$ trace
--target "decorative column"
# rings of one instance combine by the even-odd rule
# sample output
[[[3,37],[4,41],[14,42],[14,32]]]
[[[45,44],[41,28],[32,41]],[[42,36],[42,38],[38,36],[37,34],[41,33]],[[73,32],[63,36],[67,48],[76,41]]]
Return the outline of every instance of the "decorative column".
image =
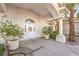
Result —
[[[59,34],[61,34],[62,36],[63,32],[63,19],[59,19]]]
[[[59,33],[56,38],[56,41],[63,43],[67,42],[66,41],[66,38],[64,34],[63,33],[63,19],[61,17],[59,20]]]

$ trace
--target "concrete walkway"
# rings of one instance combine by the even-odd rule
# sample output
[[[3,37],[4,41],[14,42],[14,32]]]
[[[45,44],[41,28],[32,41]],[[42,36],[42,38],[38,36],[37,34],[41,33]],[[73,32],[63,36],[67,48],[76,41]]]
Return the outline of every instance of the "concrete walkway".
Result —
[[[38,50],[33,53],[32,52],[33,56],[79,56],[79,46],[77,45],[72,45],[65,43],[64,44],[62,43],[57,42],[53,40],[46,40],[43,38],[39,38],[37,39],[29,40],[25,40],[20,43],[20,45],[24,46],[22,47],[27,47],[33,49],[33,50],[38,48],[42,46],[44,47]]]

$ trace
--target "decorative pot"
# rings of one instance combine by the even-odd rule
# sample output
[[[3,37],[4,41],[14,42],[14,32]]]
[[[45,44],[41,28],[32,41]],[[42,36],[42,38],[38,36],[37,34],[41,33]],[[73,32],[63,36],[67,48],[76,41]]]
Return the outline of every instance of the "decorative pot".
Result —
[[[45,35],[45,39],[49,39],[49,35]]]
[[[10,50],[14,50],[18,48],[19,48],[19,40],[10,40],[8,41],[9,49]]]

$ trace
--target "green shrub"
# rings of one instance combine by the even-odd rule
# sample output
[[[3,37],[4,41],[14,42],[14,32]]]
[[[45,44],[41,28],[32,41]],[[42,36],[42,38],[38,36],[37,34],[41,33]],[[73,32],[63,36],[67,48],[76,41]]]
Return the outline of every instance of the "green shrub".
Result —
[[[0,44],[0,56],[2,56],[5,50],[4,44]]]
[[[50,38],[52,39],[56,39],[56,37],[58,33],[58,31],[52,31],[50,34]]]
[[[42,32],[47,35],[51,35],[50,34],[52,30],[52,28],[48,26],[49,27],[43,27],[43,28]]]
[[[53,28],[49,26],[48,27],[44,27],[42,31],[43,33],[49,35],[49,38],[52,39],[56,39],[56,37],[58,33],[58,31],[53,31]]]

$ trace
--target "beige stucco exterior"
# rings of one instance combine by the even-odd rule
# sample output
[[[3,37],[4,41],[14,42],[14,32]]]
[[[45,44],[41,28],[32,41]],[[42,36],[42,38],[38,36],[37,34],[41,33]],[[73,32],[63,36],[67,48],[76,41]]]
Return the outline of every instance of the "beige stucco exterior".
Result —
[[[46,22],[47,19],[34,13],[35,12],[30,11],[27,9],[15,8],[17,7],[12,6],[8,6],[7,8],[6,15],[7,13],[7,18],[12,21],[12,22],[17,24],[23,28],[25,31],[25,20],[27,19],[31,19],[35,21],[35,27],[36,37],[41,37],[42,35],[42,29],[41,31],[42,27],[43,27],[47,25],[47,20]]]
[[[44,26],[48,26],[49,25],[48,22],[50,22],[56,19],[60,20],[59,21],[59,33],[56,38],[56,42],[57,41],[64,43],[66,42],[66,39],[64,35],[63,34],[63,23],[64,13],[61,13],[59,9],[57,8],[59,8],[58,4],[54,3],[56,4],[48,3],[50,4],[8,4],[4,5],[6,4],[1,4],[3,8],[4,12],[6,15],[8,20],[9,20],[23,28],[24,34],[24,39],[30,39],[28,38],[34,39],[32,38],[42,37],[42,29]],[[29,19],[31,19],[31,22],[33,19],[34,23],[29,23],[30,21],[28,23],[24,22]],[[52,23],[53,30],[55,30],[55,25],[57,24],[53,25]],[[28,28],[28,30],[24,29],[27,28]],[[5,9],[4,7],[5,5]]]

